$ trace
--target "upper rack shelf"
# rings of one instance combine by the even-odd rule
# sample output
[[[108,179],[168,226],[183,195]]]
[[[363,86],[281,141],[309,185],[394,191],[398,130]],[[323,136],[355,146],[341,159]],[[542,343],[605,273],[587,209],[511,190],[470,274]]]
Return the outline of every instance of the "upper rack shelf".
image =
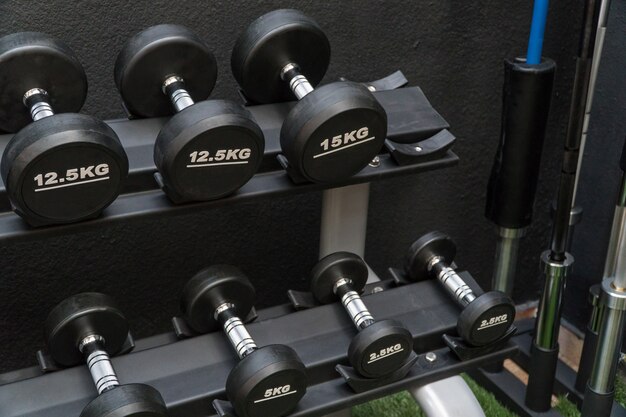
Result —
[[[154,176],[156,170],[153,160],[153,148],[158,132],[167,119],[114,120],[106,122],[115,130],[126,150],[130,166],[129,177],[122,193],[103,213],[100,218],[73,224],[36,228],[29,227],[18,215],[13,213],[3,184],[0,179],[0,242],[25,241],[92,230],[133,219],[184,214],[217,206],[233,204],[258,198],[308,192],[379,180],[385,178],[407,175],[446,167],[457,164],[458,158],[450,149],[456,138],[448,131],[449,125],[430,104],[419,87],[408,87],[378,92],[374,94],[388,114],[388,138],[383,151],[377,159],[355,176],[347,180],[330,184],[316,184],[298,181],[290,176],[281,164],[279,138],[282,122],[294,103],[283,103],[248,107],[265,134],[266,145],[263,161],[258,173],[245,185],[231,196],[214,201],[176,205],[170,202],[159,188]],[[0,153],[6,146],[12,135],[0,135]]]

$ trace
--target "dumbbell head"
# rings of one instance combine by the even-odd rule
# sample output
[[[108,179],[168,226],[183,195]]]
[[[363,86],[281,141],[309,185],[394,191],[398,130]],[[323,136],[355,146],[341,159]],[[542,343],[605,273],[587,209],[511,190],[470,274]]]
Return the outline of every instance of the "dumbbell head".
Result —
[[[494,342],[507,333],[513,323],[515,316],[515,306],[512,300],[502,292],[496,291],[490,291],[479,296],[464,306],[457,322],[457,331],[462,338],[471,345],[480,346]],[[414,281],[426,280],[432,277],[431,270],[433,258],[439,257],[445,265],[451,265],[456,254],[456,245],[450,237],[443,233],[435,231],[426,234],[414,242],[410,247],[405,260],[405,269],[409,278]]]
[[[346,82],[331,84],[320,88],[302,98],[285,119],[281,131],[281,147],[291,166],[311,182],[329,182],[344,179],[355,174],[365,167],[381,149],[386,136],[387,120],[385,111],[367,88],[359,84]],[[330,61],[330,46],[328,40],[317,23],[297,10],[276,10],[256,19],[239,38],[233,51],[231,62],[234,75],[248,98],[263,103],[294,99],[288,80],[283,79],[282,71],[289,64],[293,64],[312,86],[317,85],[324,75]]]
[[[506,334],[513,324],[515,317],[515,306],[512,300],[505,294],[499,291],[490,291],[479,296],[464,308],[459,317],[457,324],[457,331],[462,338],[469,343],[475,346],[482,346],[495,342]]]
[[[326,256],[319,261],[313,268],[310,274],[311,290],[317,301],[323,304],[331,303],[337,301],[338,297],[335,293],[335,284],[342,278],[351,280],[352,289],[358,293],[362,292],[368,277],[368,269],[367,265],[362,258],[353,253],[347,252],[337,252]]]
[[[113,130],[102,122],[90,116],[68,113],[79,111],[85,99],[87,86],[84,70],[70,49],[60,42],[40,33],[27,32],[10,35],[0,39],[0,129],[16,131],[22,128],[9,142],[3,153],[1,171],[9,198],[16,211],[32,225],[39,225],[72,222],[96,216],[116,198],[128,171],[128,161],[123,148]],[[55,112],[62,113],[33,122],[25,98],[26,93],[37,89],[43,93],[34,95],[49,103]]]
[[[94,217],[115,200],[121,189],[128,172],[128,160],[116,134],[108,125],[88,115],[65,113],[42,119],[27,126],[12,137],[2,155],[1,172],[10,199],[16,211],[29,223],[34,226],[77,221]]]
[[[231,54],[231,64],[233,75],[248,98],[255,102],[264,103],[293,100],[294,96],[287,82],[281,80],[281,71],[289,63],[297,64],[301,73],[306,76],[311,85],[315,86],[321,81],[330,63],[330,44],[326,36],[317,23],[298,10],[282,9],[265,14],[253,21],[237,40]]]
[[[32,122],[30,111],[24,104],[24,96],[27,91],[36,88],[44,89],[48,94],[51,106],[57,113],[78,112],[81,108],[86,98],[87,92],[87,82],[86,75],[82,66],[74,54],[65,44],[42,33],[32,32],[23,32],[9,35],[0,39],[0,129],[9,132],[15,132]]]
[[[89,403],[81,412],[80,417],[167,417],[168,415],[166,406],[160,393],[154,388],[148,385],[142,384],[129,384],[116,387],[101,394]]]
[[[348,351],[348,359],[357,372],[368,378],[378,378],[392,373],[404,365],[412,350],[413,341],[410,332],[399,323],[393,320],[383,320],[370,324],[364,328],[352,339]],[[311,274],[311,290],[316,299],[322,303],[329,303],[338,300],[335,290],[336,283],[342,278],[350,280],[351,289],[358,293],[362,292],[368,277],[368,267],[362,258],[355,254],[348,252],[336,252],[321,259],[313,268]]]
[[[337,82],[320,87],[300,100],[286,117],[281,129],[281,147],[290,164],[302,174],[309,181],[322,183],[335,181],[347,178],[359,172],[381,151],[387,133],[387,116],[381,105],[365,86],[350,82]]]
[[[71,366],[84,363],[85,359],[79,348],[80,343],[88,336],[97,335],[103,339],[103,348],[110,355],[114,355],[120,351],[128,337],[129,329],[127,321],[115,303],[109,296],[98,293],[82,293],[65,299],[52,310],[45,321],[44,329],[48,350],[54,361],[63,366]],[[81,413],[81,417],[167,417],[167,412],[164,401],[157,390],[149,386],[141,384],[130,384],[117,386],[102,393],[88,404]]]
[[[257,170],[262,160],[264,149],[263,133],[246,109],[229,101],[201,101],[175,114],[165,125],[157,137],[154,150],[154,161],[162,178],[164,190],[173,202],[205,201],[223,197],[237,190],[249,180]],[[129,40],[118,56],[115,69],[115,77],[118,88],[130,113],[142,116],[157,116],[175,113],[169,91],[164,88],[164,82],[175,77],[183,81],[179,83],[195,102],[206,99],[214,87],[217,73],[216,61],[208,46],[189,29],[176,25],[160,25],[146,29]]]
[[[194,101],[204,100],[209,96],[215,84],[217,76],[217,67],[215,59],[207,44],[190,30],[182,26],[169,24],[164,24],[151,27],[133,36],[124,46],[116,59],[114,75],[117,87],[129,112],[137,116],[148,117],[164,116],[174,113],[170,99],[163,92],[163,84],[167,77],[174,75],[182,78],[189,93]]]
[[[220,100],[212,100],[197,103],[174,115],[162,129],[156,139],[154,151],[154,161],[163,179],[164,190],[174,202],[197,201],[206,201],[223,197],[234,192],[250,180],[261,164],[264,152],[264,136],[262,131],[254,121],[248,110],[230,101]]]
[[[421,281],[431,278],[431,274],[430,270],[433,258],[438,257],[446,264],[451,265],[456,254],[456,245],[452,239],[447,235],[441,232],[433,231],[424,235],[414,242],[410,247],[405,258],[405,270],[409,278],[414,281]]]
[[[226,265],[214,265],[199,272],[185,285],[181,301],[181,310],[186,321],[196,332],[203,333],[213,331],[219,328],[220,324],[217,320],[214,313],[218,307],[226,303],[234,305],[235,314],[243,320],[248,315],[254,305],[256,294],[254,287],[242,271],[234,266]]]
[[[229,399],[240,417],[279,417],[289,414],[296,406],[305,393],[307,385],[307,379],[305,367],[295,351],[286,345],[268,345],[260,348],[237,363],[227,378],[226,391]]]
[[[127,339],[129,332],[129,327],[126,319],[115,303],[109,296],[98,293],[81,293],[68,298],[57,305],[49,314],[44,325],[44,332],[48,350],[54,361],[63,366],[72,366],[84,362],[84,358],[79,349],[80,342],[86,337],[92,335],[101,336],[105,342],[105,350],[111,355],[118,353]]]
[[[350,363],[357,372],[368,378],[379,378],[391,374],[404,365],[412,352],[413,342],[411,333],[401,324],[394,320],[381,320],[370,325],[354,336],[348,348],[348,358]]]
[[[295,351],[287,346],[279,345],[271,345],[256,349],[242,358],[232,370],[227,378],[226,391],[228,397],[240,417],[277,417],[286,415],[293,410],[306,391],[307,381],[305,368]],[[254,288],[246,276],[236,267],[225,265],[216,265],[199,272],[187,284],[184,289],[181,306],[185,319],[194,330],[204,333],[220,327],[215,314],[216,309],[223,304],[232,304],[233,314],[244,319],[252,309],[255,296]]]

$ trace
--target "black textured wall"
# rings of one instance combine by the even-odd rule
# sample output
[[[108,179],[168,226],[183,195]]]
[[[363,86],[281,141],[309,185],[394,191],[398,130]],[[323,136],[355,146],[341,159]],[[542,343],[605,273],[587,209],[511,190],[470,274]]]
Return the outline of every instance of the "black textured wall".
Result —
[[[91,89],[84,111],[106,119],[124,116],[112,77],[115,55],[127,38],[147,26],[165,22],[187,25],[213,44],[221,72],[213,98],[237,98],[235,84],[229,70],[230,51],[236,35],[254,18],[277,7],[298,7],[314,17],[328,33],[334,53],[326,81],[345,76],[357,80],[375,79],[401,68],[412,83],[421,86],[436,108],[447,118],[459,139],[455,149],[462,159],[457,168],[375,184],[372,188],[367,258],[377,271],[399,262],[408,244],[420,234],[435,228],[451,233],[459,245],[458,263],[472,272],[484,286],[489,286],[495,238],[491,225],[483,217],[485,189],[498,137],[503,57],[524,54],[531,10],[530,1],[353,1],[331,2],[309,1],[141,1],[87,0],[70,2],[50,1],[0,2],[0,34],[29,30],[45,31],[65,40],[76,52],[86,67]],[[14,369],[34,363],[34,350],[42,345],[41,324],[52,305],[78,291],[105,291],[117,298],[131,320],[136,336],[145,336],[169,330],[169,317],[178,312],[178,296],[183,283],[200,268],[219,261],[241,265],[257,285],[261,306],[285,301],[284,291],[290,287],[305,288],[305,274],[316,260],[321,194],[311,194],[205,211],[197,214],[163,220],[137,221],[100,232],[1,247],[0,263],[0,370]],[[582,2],[553,2],[544,53],[557,61],[559,68],[538,196],[536,220],[524,242],[515,297],[519,301],[536,298],[540,287],[537,258],[547,243],[550,225],[545,208],[555,189],[567,111]],[[594,161],[584,169],[594,171]]]

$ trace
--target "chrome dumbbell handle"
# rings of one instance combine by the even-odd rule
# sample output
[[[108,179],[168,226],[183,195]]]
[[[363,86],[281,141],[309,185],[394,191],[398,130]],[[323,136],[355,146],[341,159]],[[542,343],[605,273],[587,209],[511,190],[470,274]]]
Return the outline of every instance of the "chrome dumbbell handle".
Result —
[[[235,305],[228,303],[224,303],[217,308],[215,312],[215,318],[221,323],[226,334],[231,344],[241,359],[247,356],[256,350],[257,346],[241,320],[238,316],[235,315]]]
[[[89,370],[99,395],[107,391],[120,385],[108,354],[104,349],[105,343],[104,338],[98,335],[91,335],[84,338],[79,345],[79,349],[84,356]]]
[[[288,83],[290,88],[299,101],[301,99],[314,90],[312,86],[304,75],[300,73],[300,69],[297,65],[293,63],[288,63],[281,71],[281,79]]]
[[[162,89],[163,93],[169,97],[172,104],[176,111],[179,112],[193,105],[194,101],[188,92],[185,88],[184,80],[180,76],[173,75],[166,78],[163,84]]]
[[[39,88],[34,88],[29,90],[24,94],[23,101],[24,105],[29,108],[32,120],[35,121],[54,115],[54,112],[49,102],[49,97],[47,91]]]
[[[476,296],[470,288],[461,277],[457,274],[455,270],[445,263],[443,258],[436,256],[431,259],[429,266],[429,269],[445,287],[448,291],[461,305],[466,306],[476,299]]]
[[[335,284],[333,289],[334,293],[340,297],[342,304],[354,323],[357,329],[361,330],[373,324],[375,321],[359,295],[352,287],[352,281],[345,278],[340,278]]]

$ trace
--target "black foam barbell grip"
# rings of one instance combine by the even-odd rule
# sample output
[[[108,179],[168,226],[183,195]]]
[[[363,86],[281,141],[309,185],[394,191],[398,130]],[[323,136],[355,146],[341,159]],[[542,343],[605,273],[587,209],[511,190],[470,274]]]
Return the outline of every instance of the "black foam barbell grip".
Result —
[[[505,70],[500,140],[490,178],[487,192],[486,217],[500,227],[513,228],[527,227],[531,221],[541,157],[551,100],[556,64],[551,59],[543,59],[539,65],[527,65],[519,58],[515,60],[505,59],[504,64]]]
[[[581,411],[581,417],[607,417],[611,416],[613,406],[614,392],[603,394],[598,393],[594,391],[587,385]]]
[[[530,409],[537,412],[545,412],[551,409],[551,399],[552,395],[546,395],[546,392],[553,393],[554,379],[558,358],[559,348],[547,349],[540,348],[533,343],[531,350],[531,360],[530,364],[529,375],[533,375],[537,377],[530,379],[527,388],[525,402]]]

